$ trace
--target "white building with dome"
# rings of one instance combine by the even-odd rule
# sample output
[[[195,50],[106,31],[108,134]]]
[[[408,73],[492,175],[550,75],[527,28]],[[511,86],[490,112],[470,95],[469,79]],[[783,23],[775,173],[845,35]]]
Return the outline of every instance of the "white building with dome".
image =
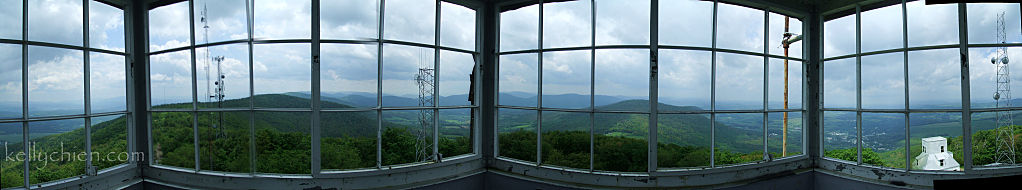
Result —
[[[953,153],[947,150],[947,139],[943,137],[939,136],[935,137],[922,138],[922,152],[915,159],[915,169],[930,170],[959,171],[960,169],[960,164],[953,158]]]

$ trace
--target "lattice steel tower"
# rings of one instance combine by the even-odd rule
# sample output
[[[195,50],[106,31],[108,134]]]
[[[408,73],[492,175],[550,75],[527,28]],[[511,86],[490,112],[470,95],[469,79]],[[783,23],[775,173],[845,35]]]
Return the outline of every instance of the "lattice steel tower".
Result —
[[[434,72],[435,70],[430,62],[426,52],[420,52],[418,63],[418,72],[414,78],[419,90],[418,95],[418,107],[430,107],[434,105],[434,97],[435,87]],[[419,111],[418,120],[419,128],[416,132],[416,159],[420,161],[428,161],[431,159],[432,151],[430,151],[432,147],[432,128],[434,124],[434,114],[432,109],[420,109]]]
[[[1015,157],[1013,133],[1012,124],[1013,126],[1013,119],[1010,111],[1000,111],[996,113],[996,131],[997,135],[996,142],[995,163],[1006,164],[1015,164]],[[995,65],[996,69],[996,89],[993,97],[996,102],[996,108],[1007,108],[1011,107],[1010,73],[1008,67],[1009,59],[1006,54],[1006,47],[1002,46],[996,49],[996,57],[991,58],[991,63]],[[1003,12],[998,15],[996,30],[996,36],[998,41],[1003,44],[1006,43],[1006,35],[1004,17]]]
[[[225,95],[225,86],[224,82],[225,76],[222,70],[221,64],[224,59],[224,56],[219,56],[211,57],[210,48],[212,47],[206,47],[204,63],[204,67],[206,75],[206,103],[215,103],[216,108],[223,108],[223,106]],[[216,154],[216,139],[225,138],[223,122],[223,112],[217,112],[213,113],[210,113],[210,121],[212,133],[213,133],[208,142],[210,147],[208,153],[209,157],[209,169],[213,169],[215,159],[213,158]],[[207,45],[209,43],[208,32],[209,27],[208,22],[208,11],[204,2],[200,17],[200,21],[203,25],[204,35],[204,41]],[[216,78],[212,85],[212,90],[210,83],[210,72],[212,63],[210,61],[215,62],[216,68]]]

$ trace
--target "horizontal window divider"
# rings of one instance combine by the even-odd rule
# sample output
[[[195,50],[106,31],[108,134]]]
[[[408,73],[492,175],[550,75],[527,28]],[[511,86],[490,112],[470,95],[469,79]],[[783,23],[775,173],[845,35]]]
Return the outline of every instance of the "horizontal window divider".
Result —
[[[822,108],[821,111],[847,111],[852,112],[859,111],[854,108]]]
[[[876,54],[892,53],[906,51],[918,51],[940,49],[959,48],[959,44],[949,44],[945,45],[920,46],[907,48],[899,48],[866,52],[859,54],[852,54],[833,57],[823,59],[823,61],[830,61],[848,58],[852,58],[857,56],[857,55],[861,56],[878,55]],[[976,47],[999,47],[1006,46],[1004,47],[1017,46],[1022,46],[1022,43],[1014,43],[1013,45],[991,44],[973,44],[969,47],[975,46]],[[983,46],[976,46],[981,45]]]
[[[253,109],[243,107],[241,108],[201,108],[195,110],[198,112],[238,112],[253,111]]]
[[[911,113],[945,113],[962,112],[962,109],[958,108],[960,109],[908,109],[908,112]]]
[[[313,41],[310,39],[275,39],[271,40],[263,39],[254,39],[251,41],[255,44],[267,44],[288,43],[310,43]]]
[[[803,109],[769,109],[765,112],[771,113],[784,112],[799,112],[806,111]]]
[[[596,49],[649,49],[652,47],[649,45],[598,45],[593,47]]]
[[[99,117],[117,115],[126,114],[130,113],[127,111],[115,111],[111,112],[108,112],[94,113],[89,116],[95,117]]]
[[[658,110],[658,114],[709,114],[714,112],[710,110],[702,110],[684,111],[672,111]]]
[[[53,43],[46,42],[32,41],[20,40],[4,39],[0,39],[0,44],[25,44],[33,46],[53,47],[58,48],[78,50],[88,50],[91,52],[99,52],[103,53],[124,56],[128,53],[104,49],[88,48],[81,46],[70,45]]]
[[[385,39],[380,41],[385,44],[393,44],[402,45],[419,47],[428,48],[436,48],[439,46],[429,44],[419,43],[414,42],[410,42],[395,40],[389,40]]]
[[[658,45],[658,49],[666,49],[685,50],[693,50],[710,51],[714,50],[713,48],[709,47],[702,47],[690,46],[670,45]]]
[[[374,108],[375,111],[375,109],[384,110],[414,110],[433,109],[448,109],[469,108],[475,108],[475,106],[439,106],[437,107],[432,106],[428,107],[390,107]]]
[[[545,48],[539,50],[542,52],[546,52],[563,51],[582,50],[589,50],[593,48],[592,46],[584,46],[580,47],[569,47],[551,48]]]
[[[991,112],[1010,111],[1022,111],[1022,107],[1010,107],[1008,108],[974,108],[970,109],[972,113],[983,112]]]
[[[216,42],[203,44],[196,44],[195,47],[198,48],[206,47],[223,45],[232,44],[247,44],[249,40],[245,39],[238,39],[236,40],[232,40]]]
[[[731,53],[758,56],[763,57],[761,56],[766,56],[766,54],[759,52],[753,52],[740,50],[724,49],[716,49],[717,52]]]
[[[167,49],[150,52],[147,54],[150,56],[166,53],[179,51],[186,50],[190,49],[192,47],[188,46],[182,46],[184,47],[179,47]]]
[[[592,112],[597,113],[611,113],[630,114],[648,114],[651,112],[647,111],[643,111],[625,110],[603,110],[597,109],[592,111]]]
[[[458,52],[463,53],[474,54],[477,52],[473,51],[467,50],[450,47],[438,46],[439,49],[444,50]]]
[[[35,117],[31,117],[26,120],[20,120],[23,121],[27,122],[46,121],[58,120],[71,119],[78,119],[90,117],[97,117],[99,116],[91,115],[93,116],[82,114],[78,114],[76,115],[67,115],[55,116]]]
[[[151,109],[147,111],[150,112],[190,112],[194,111],[193,109],[189,108],[168,109],[156,108],[149,108]]]
[[[769,55],[765,55],[770,58],[781,59],[785,59],[798,62],[805,62],[805,60],[800,58],[788,57],[786,57],[781,55],[767,54]],[[797,64],[801,64],[799,63],[794,63]]]
[[[9,119],[0,119],[0,123],[17,123],[25,121],[21,118],[11,118]],[[22,126],[17,126],[20,127]]]
[[[972,48],[991,47],[1022,47],[1022,43],[994,43],[992,44],[968,44],[967,47]],[[957,47],[957,45],[953,45],[956,47]]]
[[[905,113],[909,111],[906,109],[861,109],[862,112],[879,113]]]
[[[354,40],[350,40],[330,39],[322,39],[321,38],[320,43],[327,44],[377,44],[379,40],[375,39],[370,39],[366,38],[368,39]]]
[[[857,57],[856,56],[856,54],[848,54],[850,55],[845,55],[832,57],[823,59],[823,62],[838,60],[842,59],[851,58]]]
[[[377,108],[373,107],[362,107],[360,108],[324,108],[319,111],[324,112],[361,112],[374,111],[378,110]]]
[[[523,110],[538,110],[538,108],[537,107],[519,106],[501,105],[497,105],[496,108],[516,109]]]
[[[753,110],[719,110],[719,109],[712,112],[717,113],[767,113],[767,111],[761,110],[763,109]]]
[[[593,112],[595,111],[588,109],[590,108],[579,108],[575,109],[567,108],[553,108],[543,107],[538,110],[543,111],[550,111],[569,112],[575,112],[588,113]]]
[[[255,107],[257,108],[252,108],[252,111],[261,112],[310,112],[314,111],[310,108],[269,108]]]
[[[498,55],[509,55],[516,54],[533,53],[537,53],[541,51],[537,49],[532,49],[530,50],[518,50],[514,51],[502,52],[498,53]]]

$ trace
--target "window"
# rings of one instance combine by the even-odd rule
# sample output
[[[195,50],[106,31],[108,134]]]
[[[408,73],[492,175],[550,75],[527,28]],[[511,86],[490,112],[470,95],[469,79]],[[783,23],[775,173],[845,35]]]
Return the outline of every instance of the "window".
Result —
[[[0,107],[0,143],[7,147],[10,153],[21,153],[15,160],[4,160],[0,166],[0,188],[26,187],[60,180],[83,177],[91,171],[102,172],[129,162],[127,158],[119,160],[118,155],[127,155],[128,118],[132,115],[127,109],[126,61],[123,12],[120,8],[93,1],[64,0],[54,2],[28,1],[27,10],[23,10],[22,1],[0,1],[7,6],[0,8],[4,29],[0,29],[0,38],[5,40],[0,45]],[[43,154],[63,156],[44,158]],[[30,167],[26,172],[22,166],[27,163]],[[91,155],[116,155],[111,157]],[[22,33],[24,28],[32,32]]]
[[[150,27],[150,39],[172,39],[178,35],[185,36],[183,48],[149,52],[154,165],[216,173],[281,174],[302,174],[347,172],[351,170],[376,170],[413,165],[424,165],[450,159],[463,158],[476,152],[474,144],[477,106],[469,97],[476,84],[471,77],[477,63],[475,10],[458,4],[440,1],[401,0],[374,1],[324,1],[315,6],[311,0],[298,2],[269,0],[250,1],[252,9],[246,9],[246,1],[221,1],[195,0],[150,9],[150,20],[156,27],[163,20],[185,22],[194,25],[194,30]],[[320,7],[320,15],[313,15],[312,7]],[[194,34],[194,43],[185,41]],[[310,26],[318,18],[320,26]],[[196,19],[187,21],[189,13]],[[157,40],[153,43],[173,43]]]
[[[497,107],[498,154],[501,158],[535,163],[539,166],[592,171],[639,172],[685,168],[710,168],[761,162],[774,158],[798,156],[804,152],[802,126],[802,49],[795,43],[787,55],[777,42],[782,37],[787,19],[789,32],[802,34],[801,19],[738,5],[699,1],[661,1],[658,15],[651,15],[650,1],[597,0],[557,2],[507,8],[500,13],[500,23],[497,84],[498,88]],[[657,168],[650,168],[648,153],[651,143],[656,143]],[[651,98],[657,98],[656,110],[652,109]],[[716,16],[720,21],[715,27],[712,21]],[[660,17],[657,23],[650,23],[653,17]],[[657,75],[650,75],[655,63]],[[778,55],[770,59],[764,55]]]

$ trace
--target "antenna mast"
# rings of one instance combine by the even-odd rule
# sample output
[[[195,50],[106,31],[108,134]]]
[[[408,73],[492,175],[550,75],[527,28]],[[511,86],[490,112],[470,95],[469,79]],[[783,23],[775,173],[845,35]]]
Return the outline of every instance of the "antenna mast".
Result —
[[[418,71],[414,78],[419,90],[418,97],[418,107],[432,107],[434,103],[434,77],[433,77],[435,69],[428,63],[426,54],[427,52],[420,51],[418,63],[419,66]],[[434,124],[433,110],[429,109],[420,109],[419,114],[418,123],[420,127],[418,131],[416,131],[416,159],[420,161],[428,161],[431,157],[432,151],[427,151],[432,148],[432,144],[430,142],[432,139],[431,131]]]
[[[1000,111],[996,113],[996,137],[997,148],[995,154],[995,160],[994,164],[1015,164],[1015,153],[1014,149],[1015,145],[1013,135],[1013,119],[1010,111]],[[993,98],[996,102],[996,108],[1007,108],[1011,106],[1010,73],[1008,67],[1009,59],[1006,53],[1006,47],[1001,46],[996,49],[996,57],[991,58],[991,63],[995,65],[996,69],[996,89]],[[1003,44],[1006,43],[1006,39],[1004,14],[1003,12],[998,15],[996,30],[996,36],[998,41]]]
[[[221,56],[211,57],[210,47],[206,47],[205,52],[204,67],[206,75],[206,102],[209,103],[215,101],[216,108],[223,108],[223,103],[225,96],[225,86],[224,82],[225,76],[222,71],[221,64],[225,57]],[[217,155],[215,145],[217,139],[225,137],[223,121],[223,112],[217,112],[211,115],[210,121],[213,135],[209,140],[209,169],[214,169],[214,155]],[[208,33],[209,28],[208,23],[208,14],[206,1],[204,1],[200,19],[203,24],[204,36],[204,43],[209,44]],[[210,75],[211,65],[210,61],[214,61],[216,65],[216,78],[212,85],[213,89],[211,89],[210,80]]]

